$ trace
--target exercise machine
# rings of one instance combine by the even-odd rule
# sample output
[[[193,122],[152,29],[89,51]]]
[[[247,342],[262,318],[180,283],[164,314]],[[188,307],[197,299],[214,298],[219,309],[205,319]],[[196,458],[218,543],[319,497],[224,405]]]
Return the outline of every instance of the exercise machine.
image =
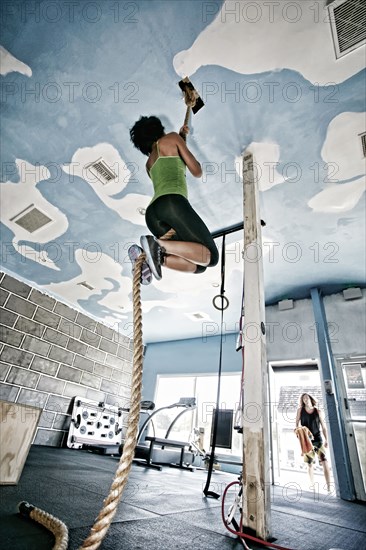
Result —
[[[193,397],[181,397],[179,401],[167,406],[162,407],[153,411],[146,419],[141,426],[138,435],[134,462],[138,465],[158,470],[162,470],[162,465],[168,465],[171,467],[193,470],[193,464],[196,454],[190,449],[190,442],[171,439],[170,436],[173,428],[181,417],[188,412],[196,409],[196,399]],[[143,436],[150,424],[153,426],[153,420],[160,412],[174,408],[180,409],[169,426],[164,437],[156,437],[155,432],[153,436]]]

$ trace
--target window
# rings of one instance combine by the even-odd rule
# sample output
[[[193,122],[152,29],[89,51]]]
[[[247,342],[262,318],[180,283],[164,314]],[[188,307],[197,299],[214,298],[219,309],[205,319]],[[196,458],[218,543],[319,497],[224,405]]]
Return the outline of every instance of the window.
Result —
[[[155,398],[156,408],[158,408],[176,403],[182,397],[196,397],[197,407],[194,411],[185,413],[177,422],[169,436],[170,438],[188,441],[193,432],[194,428],[204,428],[204,448],[206,452],[210,452],[210,440],[213,411],[216,406],[217,382],[217,375],[202,375],[198,376],[159,376],[158,379]],[[221,380],[221,390],[220,409],[237,409],[239,400],[241,375],[237,374],[223,374]],[[171,423],[180,411],[176,407],[163,411],[154,418],[155,432],[158,437],[164,437]],[[225,454],[237,456],[242,456],[242,436],[233,429],[232,449],[219,449],[220,454]]]

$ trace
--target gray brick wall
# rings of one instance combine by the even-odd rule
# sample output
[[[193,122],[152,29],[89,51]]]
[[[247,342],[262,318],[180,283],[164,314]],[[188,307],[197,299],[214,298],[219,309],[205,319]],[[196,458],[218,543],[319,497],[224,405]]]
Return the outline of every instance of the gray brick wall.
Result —
[[[85,315],[9,276],[0,272],[0,399],[41,407],[43,411],[34,440],[34,444],[57,446],[62,446],[66,442],[72,406],[72,398],[77,395],[98,402],[103,401],[114,406],[128,406],[131,387],[131,377],[133,344],[131,340]]]

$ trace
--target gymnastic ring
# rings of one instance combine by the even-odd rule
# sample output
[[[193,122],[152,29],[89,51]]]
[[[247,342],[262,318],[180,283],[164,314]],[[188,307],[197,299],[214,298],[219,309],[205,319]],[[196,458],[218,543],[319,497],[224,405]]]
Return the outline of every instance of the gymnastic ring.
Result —
[[[227,297],[222,294],[219,294],[214,297],[212,301],[214,307],[219,310],[222,311],[224,311],[229,305],[229,301]],[[221,307],[216,305],[216,300],[219,298],[221,298]]]

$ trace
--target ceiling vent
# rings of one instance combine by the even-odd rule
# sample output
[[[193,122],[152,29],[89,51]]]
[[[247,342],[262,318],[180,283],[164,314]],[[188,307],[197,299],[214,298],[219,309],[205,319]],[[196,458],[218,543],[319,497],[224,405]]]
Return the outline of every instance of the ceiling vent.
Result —
[[[206,313],[204,312],[200,312],[196,311],[198,312],[194,312],[186,313],[186,315],[193,321],[197,321],[195,322],[202,321],[208,321],[210,320],[210,316]]]
[[[16,215],[9,219],[27,231],[33,233],[52,221],[47,215],[37,208],[32,204],[26,208]]]
[[[93,175],[96,176],[99,181],[104,185],[109,183],[116,178],[116,174],[101,157],[94,162],[86,166],[87,169],[90,170]]]
[[[329,7],[329,12],[335,50],[337,59],[366,43],[366,5],[365,0],[335,0]]]
[[[365,132],[361,134],[360,135],[362,148],[363,154],[363,155],[366,159],[366,132]]]

